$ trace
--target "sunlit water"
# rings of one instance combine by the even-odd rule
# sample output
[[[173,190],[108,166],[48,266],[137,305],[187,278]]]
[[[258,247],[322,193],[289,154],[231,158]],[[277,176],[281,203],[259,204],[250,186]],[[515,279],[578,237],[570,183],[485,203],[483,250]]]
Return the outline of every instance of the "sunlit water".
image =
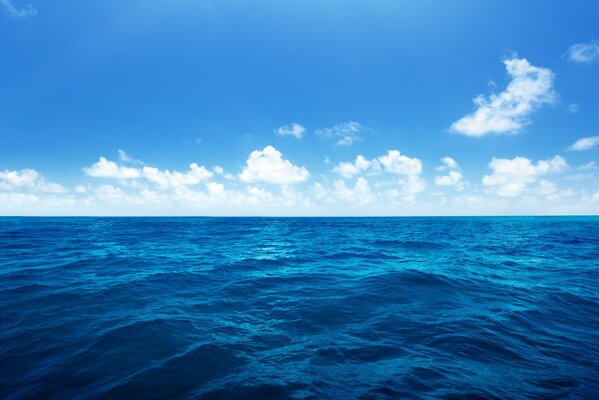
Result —
[[[373,219],[273,218],[0,218],[0,398],[53,398],[57,399],[132,398],[255,398],[365,398],[486,398],[509,399],[552,398],[599,398],[599,218],[377,218]]]

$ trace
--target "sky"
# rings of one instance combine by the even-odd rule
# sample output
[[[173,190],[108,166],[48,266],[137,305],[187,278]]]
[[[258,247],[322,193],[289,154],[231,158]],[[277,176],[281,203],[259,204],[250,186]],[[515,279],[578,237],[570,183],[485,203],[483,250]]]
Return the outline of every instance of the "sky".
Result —
[[[328,0],[283,1],[279,0],[106,0],[99,2],[0,0],[0,215],[287,215],[292,216],[526,215],[599,214],[599,6],[596,1],[532,1]]]

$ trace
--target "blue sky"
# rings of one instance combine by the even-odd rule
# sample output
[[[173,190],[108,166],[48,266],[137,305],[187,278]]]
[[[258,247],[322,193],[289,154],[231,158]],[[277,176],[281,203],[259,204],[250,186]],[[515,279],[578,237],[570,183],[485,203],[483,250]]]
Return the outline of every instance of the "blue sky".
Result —
[[[599,31],[597,2],[411,1],[323,1],[145,0],[88,2],[19,0],[0,0],[0,215],[382,215],[599,214]]]

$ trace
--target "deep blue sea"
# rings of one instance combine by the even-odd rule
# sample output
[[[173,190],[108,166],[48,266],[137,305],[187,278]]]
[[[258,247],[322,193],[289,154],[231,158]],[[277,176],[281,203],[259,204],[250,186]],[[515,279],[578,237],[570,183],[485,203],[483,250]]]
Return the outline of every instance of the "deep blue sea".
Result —
[[[0,399],[190,398],[214,399],[599,399],[599,217],[511,217],[507,218],[0,218]]]

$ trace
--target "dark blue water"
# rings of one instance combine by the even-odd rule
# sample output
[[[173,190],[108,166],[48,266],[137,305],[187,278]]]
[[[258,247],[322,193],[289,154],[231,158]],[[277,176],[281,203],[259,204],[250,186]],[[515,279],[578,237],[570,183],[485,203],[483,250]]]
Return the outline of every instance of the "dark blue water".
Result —
[[[377,219],[195,218],[70,218],[66,219],[0,218],[0,399],[179,398],[234,399],[305,398],[506,399],[599,398],[599,218],[381,218]]]

